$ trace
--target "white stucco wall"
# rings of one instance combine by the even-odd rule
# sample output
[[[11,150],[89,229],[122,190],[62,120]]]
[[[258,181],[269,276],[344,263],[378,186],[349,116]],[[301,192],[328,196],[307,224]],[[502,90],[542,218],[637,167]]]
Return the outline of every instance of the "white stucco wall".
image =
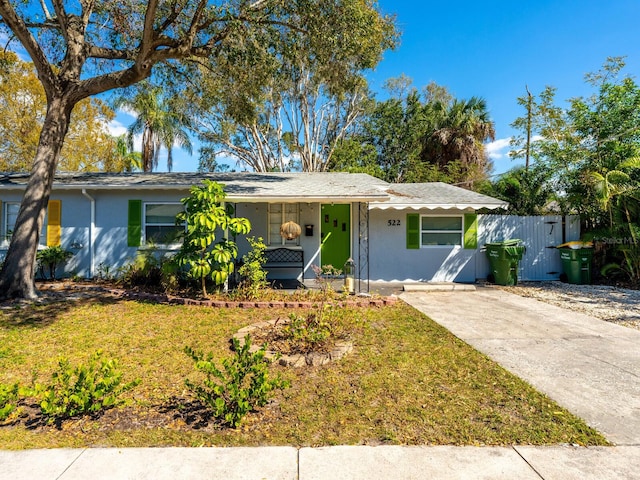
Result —
[[[179,202],[188,192],[158,192],[136,191],[90,191],[86,192],[94,199],[96,208],[94,238],[94,275],[98,276],[101,272],[115,274],[118,269],[134,261],[140,247],[129,247],[127,243],[128,221],[128,206],[129,200],[142,200],[143,204],[147,202]],[[90,213],[90,200],[81,195],[79,199],[86,211]],[[66,234],[65,227],[65,205],[63,202],[63,239]],[[165,253],[161,249],[158,254]]]
[[[88,247],[89,243],[89,236],[90,214],[89,202],[80,195],[72,192],[53,192],[49,200],[60,200],[62,205],[61,218],[61,247],[73,253],[73,255],[68,261],[64,270],[68,274],[88,275],[89,259]],[[22,198],[21,192],[3,192],[1,200],[2,204],[2,239],[0,243],[0,257],[3,258],[9,245],[5,238],[4,225],[5,203],[19,203]],[[47,217],[40,236],[40,249],[46,248]]]
[[[369,211],[370,239],[369,260],[370,268],[370,280],[375,281],[438,281],[471,283],[476,281],[476,265],[475,258],[478,250],[466,250],[460,246],[449,247],[445,246],[425,247],[418,249],[406,249],[406,217],[407,213],[452,215],[465,213],[461,211],[407,210],[385,210],[373,209]]]

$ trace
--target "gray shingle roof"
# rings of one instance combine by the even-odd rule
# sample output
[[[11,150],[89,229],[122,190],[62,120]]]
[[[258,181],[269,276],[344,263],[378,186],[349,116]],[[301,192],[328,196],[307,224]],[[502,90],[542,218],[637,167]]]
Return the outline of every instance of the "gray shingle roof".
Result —
[[[389,198],[384,192],[385,182],[365,174],[356,174],[336,172],[328,173],[264,173],[242,172],[240,173],[132,173],[124,174],[90,173],[59,174],[55,176],[53,188],[60,190],[76,190],[80,189],[97,190],[105,189],[120,190],[160,189],[165,190],[185,190],[207,179],[223,184],[229,201],[272,200],[276,201],[315,200],[384,201]],[[28,174],[0,174],[0,188],[23,189],[28,179]]]
[[[483,208],[507,208],[508,202],[458,187],[440,182],[431,183],[417,183],[391,184],[386,191],[390,196],[390,200],[382,204],[372,204],[370,208],[377,208],[381,209],[392,208],[398,209],[411,208],[446,209],[471,209],[475,210]]]
[[[55,175],[53,190],[178,190],[186,192],[192,185],[196,185],[207,179],[223,184],[229,201],[266,201],[279,202],[314,201],[354,201],[370,202],[370,208],[403,208],[456,209],[504,208],[508,204],[501,200],[440,182],[404,184],[390,184],[367,174],[338,172],[264,173],[241,172],[234,173],[72,173]],[[16,174],[0,173],[0,190],[23,190],[28,180],[28,173]]]

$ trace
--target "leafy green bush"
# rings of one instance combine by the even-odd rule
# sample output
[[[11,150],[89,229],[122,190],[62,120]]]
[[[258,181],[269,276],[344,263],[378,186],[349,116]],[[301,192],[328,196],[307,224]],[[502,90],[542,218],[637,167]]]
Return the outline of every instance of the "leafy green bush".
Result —
[[[0,382],[0,422],[3,422],[9,418],[12,413],[16,411],[19,392],[19,384],[7,385]]]
[[[119,370],[117,360],[103,358],[103,352],[99,350],[90,357],[88,365],[71,366],[67,358],[60,358],[58,362],[58,369],[52,375],[52,383],[48,385],[36,385],[33,392],[38,399],[42,414],[48,417],[51,422],[79,415],[98,413],[103,410],[113,407],[121,403],[118,397],[123,393],[135,387],[140,383],[139,379],[122,385],[122,374]]]
[[[225,193],[221,184],[204,179],[202,186],[193,186],[190,190],[190,196],[180,199],[186,209],[177,215],[177,221],[184,222],[186,229],[182,245],[176,256],[176,260],[180,266],[185,267],[188,275],[193,278],[200,281],[203,297],[207,297],[206,283],[208,279],[212,280],[217,287],[223,285],[234,271],[236,258],[238,253],[235,241],[223,237],[219,240],[216,238],[226,231],[234,238],[240,234],[248,234],[251,228],[249,220],[245,218],[234,217],[234,209],[232,205],[224,203]]]
[[[242,257],[242,264],[238,269],[241,279],[240,284],[237,289],[237,293],[241,297],[251,300],[258,298],[261,292],[268,287],[267,274],[263,267],[266,262],[266,257],[263,255],[266,248],[262,237],[246,237],[251,249],[249,252]]]
[[[176,289],[179,282],[178,273],[178,269],[172,257],[159,254],[156,248],[152,246],[146,249],[138,251],[135,260],[121,269],[120,276],[120,282],[127,287],[143,287],[167,291],[171,291]]]
[[[253,353],[250,352],[251,343],[248,334],[242,347],[237,339],[232,340],[235,353],[234,357],[222,359],[222,370],[214,364],[212,353],[205,356],[202,352],[197,352],[189,347],[185,347],[184,351],[195,363],[195,368],[204,374],[205,378],[201,384],[197,384],[187,379],[184,383],[202,403],[211,408],[214,416],[234,428],[239,425],[246,414],[257,407],[264,406],[270,397],[271,392],[276,389],[286,388],[289,384],[278,376],[272,380],[269,376],[268,371],[269,362],[265,357],[265,346]]]
[[[37,252],[36,257],[38,268],[43,278],[45,278],[45,269],[47,269],[51,280],[56,280],[56,272],[59,266],[63,264],[74,255],[72,252],[65,250],[59,246],[52,246]]]
[[[603,266],[600,271],[601,275],[610,280],[614,280],[623,279],[636,285],[640,285],[640,246],[632,244],[630,245],[621,245],[616,248],[614,252],[617,261],[609,263]]]

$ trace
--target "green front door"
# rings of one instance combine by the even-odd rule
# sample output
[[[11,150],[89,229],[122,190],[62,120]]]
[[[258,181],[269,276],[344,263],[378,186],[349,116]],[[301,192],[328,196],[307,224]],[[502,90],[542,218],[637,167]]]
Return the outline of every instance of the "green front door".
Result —
[[[324,204],[321,208],[321,262],[322,266],[331,265],[335,268],[342,270],[345,263],[350,256],[350,204]]]

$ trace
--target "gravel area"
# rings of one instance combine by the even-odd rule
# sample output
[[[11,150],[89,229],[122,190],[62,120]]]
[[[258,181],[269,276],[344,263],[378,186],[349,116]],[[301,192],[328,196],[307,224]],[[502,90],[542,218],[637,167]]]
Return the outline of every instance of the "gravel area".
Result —
[[[604,320],[640,330],[640,290],[636,290],[600,285],[575,285],[554,281],[552,282],[521,282],[517,286],[499,287],[506,291],[526,297],[530,297],[574,311],[586,314]]]

